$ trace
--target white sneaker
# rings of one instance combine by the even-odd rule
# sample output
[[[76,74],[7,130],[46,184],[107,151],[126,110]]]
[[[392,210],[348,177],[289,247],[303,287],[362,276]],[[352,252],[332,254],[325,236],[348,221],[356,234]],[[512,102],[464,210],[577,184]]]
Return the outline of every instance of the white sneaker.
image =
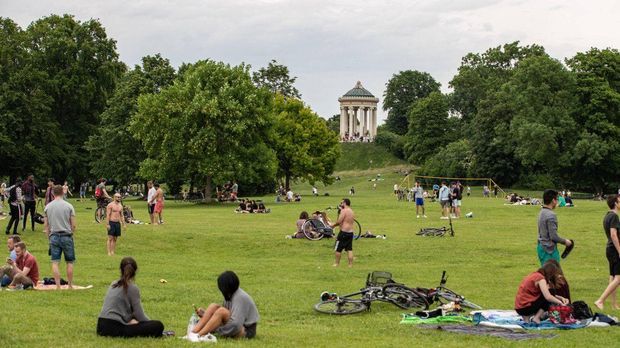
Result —
[[[291,235],[287,235],[286,234],[285,239],[292,239],[292,236]]]
[[[445,216],[441,216],[443,217],[440,217],[440,219],[445,220],[449,219],[449,218]]]
[[[420,215],[417,215],[417,218],[420,218]]]
[[[217,343],[217,338],[213,335],[209,333],[203,336],[199,336],[198,341],[201,342]]]
[[[422,216],[425,218],[427,218],[427,216],[425,215]]]

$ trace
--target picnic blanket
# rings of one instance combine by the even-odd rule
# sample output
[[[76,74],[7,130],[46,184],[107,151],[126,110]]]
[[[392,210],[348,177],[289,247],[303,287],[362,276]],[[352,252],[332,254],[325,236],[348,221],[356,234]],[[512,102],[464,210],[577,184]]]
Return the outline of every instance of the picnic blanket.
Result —
[[[476,326],[461,324],[448,324],[444,325],[430,324],[422,324],[418,327],[425,329],[434,329],[454,333],[482,336],[487,336],[498,337],[513,340],[521,340],[543,338],[553,338],[557,336],[553,334],[546,334],[526,332],[525,330],[515,331],[510,329],[481,326]]]
[[[441,316],[429,318],[422,318],[413,314],[404,314],[400,324],[434,324],[457,323],[468,323],[472,321],[472,318],[468,316],[456,315],[451,315]]]
[[[555,324],[548,320],[543,321],[539,324],[533,323],[525,323],[520,316],[513,310],[486,310],[482,311],[477,311],[473,312],[473,320],[474,324],[489,327],[516,330],[523,329],[528,330],[571,329],[577,329],[587,327],[591,322],[591,320],[583,320],[573,324]]]
[[[46,285],[42,282],[44,281],[39,281],[37,285],[34,289],[37,290],[45,291],[52,290],[56,290],[56,285],[54,284]],[[93,285],[83,286],[75,285],[74,284],[72,289],[69,288],[68,285],[61,285],[59,290],[82,290],[89,289],[93,288]]]

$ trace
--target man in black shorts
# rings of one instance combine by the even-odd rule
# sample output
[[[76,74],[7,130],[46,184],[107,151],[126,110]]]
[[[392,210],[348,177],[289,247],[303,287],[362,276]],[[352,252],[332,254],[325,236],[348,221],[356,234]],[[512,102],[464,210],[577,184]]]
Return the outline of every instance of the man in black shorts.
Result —
[[[354,213],[350,207],[351,203],[348,198],[343,198],[343,199],[340,205],[340,214],[336,223],[332,225],[332,229],[340,225],[340,230],[335,245],[335,262],[333,266],[335,267],[339,266],[342,250],[347,251],[348,261],[349,267],[352,267],[353,261],[352,243],[354,234],[353,232],[354,228]]]
[[[608,240],[606,248],[606,254],[609,264],[609,284],[603,293],[597,301],[595,301],[595,305],[602,310],[604,307],[604,303],[607,297],[611,296],[613,309],[620,309],[616,301],[616,291],[620,283],[620,238],[619,234],[620,226],[620,220],[618,216],[618,211],[620,204],[619,195],[610,195],[607,199],[607,204],[610,209],[605,216],[603,222],[603,226]]]

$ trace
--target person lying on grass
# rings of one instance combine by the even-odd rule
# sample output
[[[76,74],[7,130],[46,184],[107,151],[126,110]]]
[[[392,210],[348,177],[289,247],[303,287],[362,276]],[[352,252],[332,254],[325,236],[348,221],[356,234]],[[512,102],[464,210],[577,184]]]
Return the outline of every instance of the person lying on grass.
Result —
[[[173,332],[164,332],[164,326],[161,321],[152,320],[144,313],[141,302],[139,288],[134,284],[134,280],[138,267],[136,261],[130,257],[126,257],[121,260],[120,266],[121,278],[111,284],[107,292],[97,324],[97,335],[101,336],[122,337],[157,337],[173,335]]]
[[[559,263],[554,260],[548,260],[541,268],[525,277],[520,284],[515,300],[515,309],[518,314],[522,316],[523,320],[527,323],[531,321],[537,324],[541,322],[541,317],[549,308],[550,304],[565,305],[569,304],[570,300],[559,295],[553,295],[550,290],[565,287],[566,281],[562,273]]]
[[[246,338],[250,339],[256,336],[259,314],[256,306],[253,300],[244,290],[239,287],[239,279],[235,273],[231,271],[226,271],[217,278],[218,287],[224,298],[224,304],[222,305],[211,303],[206,310],[203,308],[197,308],[196,313],[200,318],[199,322],[194,326],[192,332],[202,336],[216,333],[223,337],[238,338]]]

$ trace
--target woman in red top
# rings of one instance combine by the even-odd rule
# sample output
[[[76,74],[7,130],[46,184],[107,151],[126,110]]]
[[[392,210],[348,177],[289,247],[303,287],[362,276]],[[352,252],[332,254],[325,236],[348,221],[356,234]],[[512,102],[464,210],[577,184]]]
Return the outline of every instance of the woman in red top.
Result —
[[[548,310],[550,304],[567,305],[569,300],[561,296],[551,294],[550,289],[557,289],[567,285],[558,262],[554,260],[548,260],[541,268],[525,277],[519,287],[515,300],[515,309],[523,318],[526,323],[532,321],[539,324],[543,313]]]

